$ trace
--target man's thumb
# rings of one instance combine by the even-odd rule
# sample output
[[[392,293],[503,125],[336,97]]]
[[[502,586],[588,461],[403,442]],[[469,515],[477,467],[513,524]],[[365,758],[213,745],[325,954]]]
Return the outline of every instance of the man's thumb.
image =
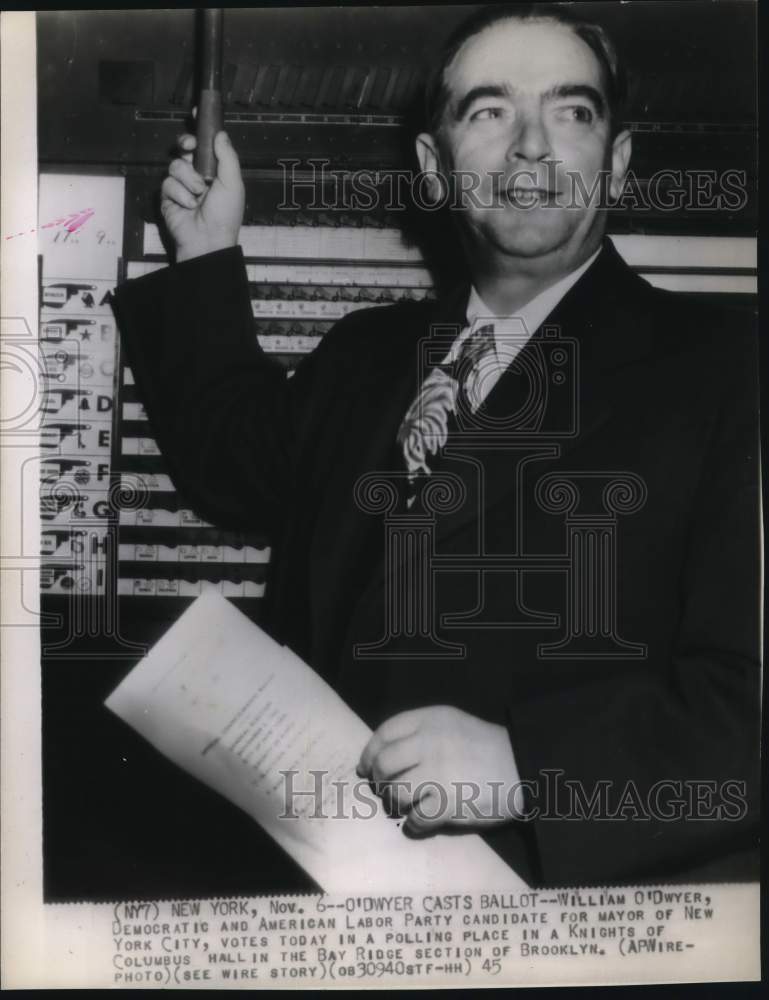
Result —
[[[239,184],[241,179],[239,161],[238,156],[226,132],[221,130],[214,138],[214,150],[217,161],[217,177],[227,188]]]

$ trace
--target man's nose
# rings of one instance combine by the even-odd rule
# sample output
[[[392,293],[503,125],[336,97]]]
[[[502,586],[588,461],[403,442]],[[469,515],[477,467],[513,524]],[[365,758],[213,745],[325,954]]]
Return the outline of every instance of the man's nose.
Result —
[[[509,146],[507,155],[510,160],[523,160],[531,162],[536,162],[545,158],[550,152],[550,143],[541,114],[536,112],[523,115],[519,118]]]

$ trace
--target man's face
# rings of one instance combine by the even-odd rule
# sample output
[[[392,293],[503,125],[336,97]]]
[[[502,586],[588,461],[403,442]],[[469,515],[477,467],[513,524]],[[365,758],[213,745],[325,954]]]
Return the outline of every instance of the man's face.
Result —
[[[600,65],[590,48],[567,27],[552,21],[527,22],[501,21],[466,41],[443,75],[449,95],[438,136],[420,135],[418,149],[423,170],[466,174],[461,182],[466,190],[477,182],[476,192],[463,195],[461,217],[472,248],[519,259],[556,257],[567,262],[598,243],[603,230],[605,216],[598,209],[601,187],[594,188],[602,170],[610,172],[610,192],[620,192],[630,151],[627,132],[611,142],[608,109]],[[592,200],[583,193],[593,191]]]

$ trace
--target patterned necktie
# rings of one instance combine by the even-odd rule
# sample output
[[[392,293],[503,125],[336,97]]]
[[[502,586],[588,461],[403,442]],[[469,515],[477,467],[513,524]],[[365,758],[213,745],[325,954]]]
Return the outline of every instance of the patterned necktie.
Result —
[[[402,449],[412,491],[407,504],[412,504],[417,479],[431,474],[427,455],[438,456],[448,440],[449,414],[456,414],[459,406],[471,411],[479,406],[483,397],[481,390],[484,372],[490,370],[488,366],[497,366],[494,324],[484,324],[471,331],[461,343],[455,359],[445,361],[431,370],[400,425],[397,440]]]

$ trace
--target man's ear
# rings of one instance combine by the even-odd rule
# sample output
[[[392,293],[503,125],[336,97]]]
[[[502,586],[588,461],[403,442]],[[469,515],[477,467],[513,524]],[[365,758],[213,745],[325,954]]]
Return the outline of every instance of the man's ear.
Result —
[[[444,196],[444,178],[441,171],[441,161],[437,140],[429,133],[425,132],[418,135],[415,140],[416,152],[422,174],[427,175],[430,194],[435,203],[442,201]]]
[[[632,150],[632,138],[629,130],[622,130],[615,138],[612,145],[611,162],[611,175],[609,191],[612,200],[617,201],[621,196],[627,173]]]

